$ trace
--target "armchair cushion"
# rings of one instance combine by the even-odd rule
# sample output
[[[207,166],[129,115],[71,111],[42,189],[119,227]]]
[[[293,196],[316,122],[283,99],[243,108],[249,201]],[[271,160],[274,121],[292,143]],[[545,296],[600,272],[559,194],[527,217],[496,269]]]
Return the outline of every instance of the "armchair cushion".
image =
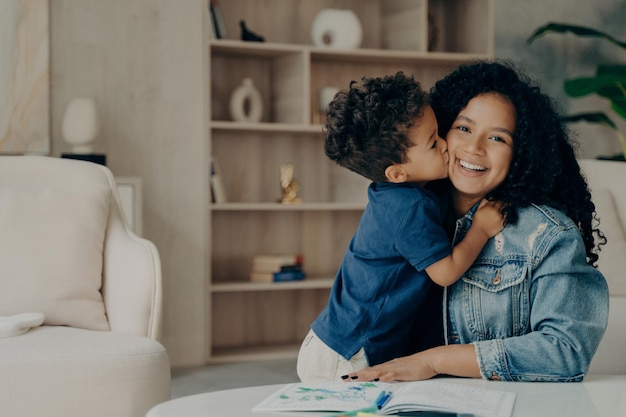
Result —
[[[46,177],[27,168],[20,171],[19,158],[4,160],[0,172],[0,286],[3,300],[0,304],[0,315],[12,315],[31,312],[44,313],[46,325],[63,325],[94,330],[110,330],[101,293],[105,234],[112,196],[109,184],[103,181],[98,182],[87,168],[82,176],[78,166],[78,175],[44,178]]]
[[[19,312],[45,313],[47,323],[16,335],[26,325],[39,322],[22,323],[15,329],[6,322],[7,337],[0,338],[0,416],[23,417],[142,417],[153,406],[170,398],[170,368],[166,350],[157,340],[161,323],[161,271],[158,251],[153,243],[132,233],[124,219],[113,175],[107,167],[83,161],[43,156],[0,156],[0,316],[12,321],[35,316]]]
[[[600,228],[607,239],[607,245],[603,246],[599,255],[601,260],[598,265],[598,268],[607,279],[615,277],[621,277],[624,273],[623,259],[626,255],[626,238],[622,223],[619,218],[618,209],[613,194],[609,189],[596,187],[593,191],[593,199],[596,209],[600,216]],[[611,279],[609,283],[611,296],[622,296],[626,297],[626,279]]]
[[[607,281],[609,290],[610,300],[608,324],[605,334],[594,357],[589,369],[589,374],[626,374],[626,277],[625,271],[626,247],[626,194],[624,190],[623,181],[626,176],[626,163],[622,162],[582,159],[580,164],[587,178],[600,223],[599,227],[607,237],[607,243],[599,253],[598,269],[602,272]]]

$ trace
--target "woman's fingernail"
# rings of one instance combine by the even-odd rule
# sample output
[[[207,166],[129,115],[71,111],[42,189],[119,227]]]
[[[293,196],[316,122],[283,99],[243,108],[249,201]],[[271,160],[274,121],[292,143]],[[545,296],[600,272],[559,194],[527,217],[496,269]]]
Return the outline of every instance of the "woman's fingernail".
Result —
[[[344,380],[348,378],[348,375],[343,375],[342,374],[341,379],[345,379]]]
[[[353,377],[349,377],[354,380],[354,379],[358,379],[358,376],[351,376]]]

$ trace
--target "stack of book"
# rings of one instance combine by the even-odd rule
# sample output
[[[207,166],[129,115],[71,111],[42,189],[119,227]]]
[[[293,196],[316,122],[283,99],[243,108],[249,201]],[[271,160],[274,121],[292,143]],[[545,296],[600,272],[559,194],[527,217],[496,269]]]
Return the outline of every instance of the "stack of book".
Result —
[[[299,280],[305,279],[306,275],[303,269],[304,261],[303,255],[299,254],[289,254],[285,255],[260,255],[254,256],[252,264],[252,270],[250,276],[251,281],[256,282],[279,282]]]

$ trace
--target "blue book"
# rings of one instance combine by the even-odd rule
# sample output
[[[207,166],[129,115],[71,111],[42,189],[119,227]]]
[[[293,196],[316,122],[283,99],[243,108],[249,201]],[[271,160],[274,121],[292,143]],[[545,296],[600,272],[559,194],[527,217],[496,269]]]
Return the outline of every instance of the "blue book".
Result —
[[[255,272],[251,273],[250,276],[251,281],[256,282],[281,282],[301,280],[305,279],[306,273],[302,269],[297,268],[293,269],[287,269],[276,272],[261,273]]]

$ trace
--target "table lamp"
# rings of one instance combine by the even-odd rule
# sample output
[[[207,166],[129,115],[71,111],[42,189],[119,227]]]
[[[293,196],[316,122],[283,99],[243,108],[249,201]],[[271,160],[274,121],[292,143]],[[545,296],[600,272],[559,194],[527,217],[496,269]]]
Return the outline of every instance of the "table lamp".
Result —
[[[64,115],[62,125],[62,134],[64,139],[72,148],[70,153],[64,153],[60,156],[64,158],[85,160],[103,165],[106,165],[106,155],[93,152],[93,143],[99,132],[99,119],[96,104],[94,98],[75,98],[70,101]]]

